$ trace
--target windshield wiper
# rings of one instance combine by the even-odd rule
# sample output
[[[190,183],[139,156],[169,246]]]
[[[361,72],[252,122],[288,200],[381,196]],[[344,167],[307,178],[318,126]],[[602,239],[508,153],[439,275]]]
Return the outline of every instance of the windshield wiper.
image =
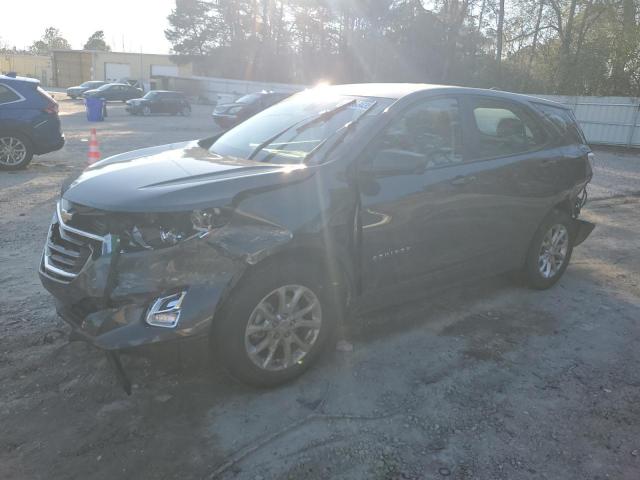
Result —
[[[311,157],[315,155],[318,150],[331,138],[335,135],[339,135],[329,150],[325,153],[324,158],[328,155],[342,142],[349,132],[353,130],[355,126],[368,112],[374,108],[377,103],[374,101],[370,106],[365,109],[363,113],[354,120],[350,121],[341,128],[323,140],[307,154],[305,156],[304,160],[306,164]]]
[[[253,160],[256,155],[266,147],[283,135],[297,126],[297,133],[300,133],[318,122],[325,121],[349,106],[356,103],[357,99],[354,99],[343,103],[332,109],[324,111],[316,116],[308,117],[283,129],[257,146],[248,157],[249,160]]]

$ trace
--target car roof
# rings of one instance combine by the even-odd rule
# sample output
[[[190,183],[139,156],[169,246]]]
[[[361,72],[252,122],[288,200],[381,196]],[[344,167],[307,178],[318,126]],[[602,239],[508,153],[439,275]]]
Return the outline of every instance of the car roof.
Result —
[[[340,95],[377,97],[393,99],[397,100],[411,94],[428,91],[433,93],[456,94],[474,94],[491,97],[509,99],[519,101],[543,103],[567,109],[567,106],[553,101],[533,96],[497,90],[447,85],[431,84],[405,83],[364,83],[360,84],[349,84],[318,87],[321,88],[326,88]]]
[[[182,94],[182,92],[166,90],[150,90],[150,91],[146,93],[153,93],[151,92],[160,93],[175,93]]]
[[[14,76],[1,75],[0,73],[0,80],[4,83],[29,83],[38,84],[41,82],[37,79],[29,78],[30,77]]]

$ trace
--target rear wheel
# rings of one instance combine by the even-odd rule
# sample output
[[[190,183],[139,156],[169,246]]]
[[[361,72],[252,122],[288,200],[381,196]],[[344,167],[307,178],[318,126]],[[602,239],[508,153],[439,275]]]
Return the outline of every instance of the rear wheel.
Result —
[[[20,134],[0,134],[0,168],[7,170],[16,170],[24,168],[29,164],[33,156],[33,149],[28,138]]]
[[[240,381],[258,387],[272,387],[294,379],[310,367],[333,336],[338,320],[338,308],[326,286],[327,282],[317,276],[312,268],[302,269],[298,266],[290,265],[282,266],[273,264],[269,267],[254,272],[238,286],[225,306],[213,329],[212,345],[217,355],[230,373]]]
[[[567,213],[560,211],[554,211],[543,221],[535,235],[529,250],[525,267],[525,275],[527,282],[532,288],[541,289],[547,289],[554,285],[561,277],[569,264],[573,247],[573,221]]]

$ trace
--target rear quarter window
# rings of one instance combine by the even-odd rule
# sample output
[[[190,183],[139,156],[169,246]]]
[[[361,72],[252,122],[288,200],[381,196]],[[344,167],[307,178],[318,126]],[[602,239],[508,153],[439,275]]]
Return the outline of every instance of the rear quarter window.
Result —
[[[549,126],[562,138],[571,143],[587,144],[586,139],[571,110],[567,108],[557,107],[546,104],[536,103],[534,107],[541,113]]]
[[[18,94],[8,87],[0,83],[0,105],[17,101],[21,99],[21,98]]]
[[[541,124],[535,118],[534,114],[517,105],[507,102],[490,99],[475,99],[472,105],[472,114],[476,129],[475,139],[472,151],[471,159],[476,160],[506,156],[519,154],[538,149],[544,146],[548,140],[548,136]]]

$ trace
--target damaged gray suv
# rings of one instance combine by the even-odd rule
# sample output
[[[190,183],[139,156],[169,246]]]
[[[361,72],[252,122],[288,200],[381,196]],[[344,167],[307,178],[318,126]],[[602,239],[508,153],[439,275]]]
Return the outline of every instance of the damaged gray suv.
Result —
[[[293,379],[309,367],[331,340],[340,322],[355,312],[375,308],[457,279],[520,270],[532,288],[550,288],[566,270],[573,248],[587,238],[594,225],[578,219],[592,174],[589,148],[570,110],[559,104],[527,96],[468,88],[404,84],[362,84],[316,88],[301,92],[217,136],[203,140],[150,148],[114,156],[95,164],[63,188],[48,235],[40,269],[41,282],[55,296],[58,313],[80,337],[109,353],[122,373],[116,352],[143,345],[207,336],[212,349],[236,378],[256,386],[272,386]]]

